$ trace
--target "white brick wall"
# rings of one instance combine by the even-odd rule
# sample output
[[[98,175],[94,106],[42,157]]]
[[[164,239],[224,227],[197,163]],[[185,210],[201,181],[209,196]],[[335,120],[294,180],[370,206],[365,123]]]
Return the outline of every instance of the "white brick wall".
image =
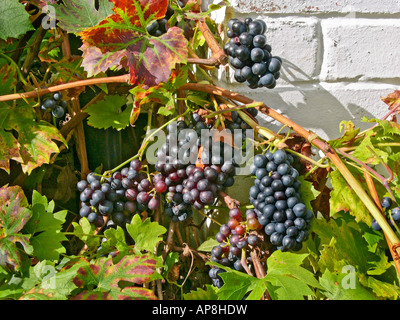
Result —
[[[272,47],[272,54],[280,56],[283,60],[282,76],[275,89],[250,89],[245,85],[234,82],[230,68],[220,68],[214,76],[217,84],[264,102],[271,107],[281,112],[304,127],[313,130],[325,139],[333,139],[340,136],[339,125],[342,120],[350,120],[362,128],[369,126],[360,121],[363,116],[372,117],[382,117],[387,111],[387,107],[380,99],[396,89],[400,89],[400,0],[339,0],[333,1],[317,0],[233,0],[230,7],[219,10],[213,16],[217,21],[226,25],[231,17],[244,18],[248,17],[262,19],[267,23],[267,41]],[[280,124],[265,118],[266,125],[274,129],[280,128]]]

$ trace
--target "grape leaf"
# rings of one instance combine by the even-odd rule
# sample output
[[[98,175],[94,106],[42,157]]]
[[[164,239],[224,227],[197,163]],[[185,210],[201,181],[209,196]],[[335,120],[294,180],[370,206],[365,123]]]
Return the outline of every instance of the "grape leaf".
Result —
[[[220,273],[219,276],[224,280],[224,284],[218,291],[218,296],[219,300],[241,300],[247,292],[254,281],[257,281],[258,279],[243,273],[234,271],[227,271],[229,272]]]
[[[0,74],[2,85],[1,87],[0,85],[0,95],[4,95],[8,94],[13,93],[13,90],[17,84],[18,81],[16,71],[12,66],[5,64],[0,69]]]
[[[367,279],[363,278],[360,279],[360,283],[366,287],[371,289],[376,295],[377,296],[386,299],[394,300],[398,300],[400,296],[400,287],[393,282],[392,280],[384,281],[379,280],[373,277],[368,277],[366,278]]]
[[[179,63],[185,64],[187,60],[187,42],[182,29],[175,27],[169,28],[166,33],[159,37],[152,37],[147,34],[146,27],[152,21],[164,17],[168,6],[168,1],[145,0],[139,1],[113,0],[114,6],[113,10],[114,14],[105,19],[95,26],[84,30],[79,33],[83,41],[81,49],[83,53],[82,65],[89,75],[95,75],[110,68],[120,69],[121,67],[128,68],[130,73],[130,81],[132,85],[144,84],[149,87],[168,80],[172,70]]]
[[[3,130],[0,130],[0,169],[5,170],[10,175],[10,159],[18,162],[23,162],[19,151],[20,145],[11,132],[7,132]]]
[[[111,0],[115,7],[112,8],[113,14],[99,22],[97,26],[87,28],[79,33],[82,39],[90,45],[96,46],[101,43],[103,45],[109,45],[113,46],[118,44],[120,40],[129,41],[138,34],[136,32],[146,33],[144,29],[149,21],[160,19],[164,17],[166,13],[168,4],[168,0],[142,0],[138,1],[126,0]]]
[[[93,27],[113,13],[112,8],[113,8],[113,4],[107,0],[98,0],[98,9],[96,9],[96,0],[70,0],[63,3],[65,4],[54,5],[59,26],[69,32],[77,33],[87,28]]]
[[[187,41],[183,34],[183,30],[177,27],[171,27],[166,33],[159,37],[154,37],[148,40],[148,43],[145,42],[146,38],[129,47],[129,49],[133,54],[129,60],[131,68],[130,72],[131,76],[131,83],[137,84],[142,83],[149,86],[168,81],[171,74],[171,70],[174,69],[176,64],[181,63],[186,64],[187,60]],[[144,78],[144,82],[141,81],[144,70],[139,68],[144,66],[145,70],[151,75]],[[141,61],[136,57],[140,57],[143,56]],[[143,53],[144,46],[145,48]]]
[[[91,77],[100,73],[105,72],[109,69],[114,67],[118,71],[122,66],[121,60],[126,57],[126,49],[121,50],[113,52],[113,51],[108,52],[104,53],[98,48],[93,46],[89,46],[86,42],[79,48],[83,53],[83,58],[82,65],[87,73],[87,77]]]
[[[16,125],[15,129],[19,132],[20,153],[23,160],[22,168],[24,172],[30,174],[32,170],[50,161],[50,156],[54,153],[59,153],[59,149],[57,145],[53,140],[57,140],[63,142],[67,145],[66,141],[60,133],[57,128],[44,121],[36,122],[29,119],[22,119]]]
[[[62,246],[61,242],[68,240],[61,231],[63,222],[64,224],[67,213],[67,210],[63,210],[55,213],[53,213],[54,206],[54,202],[47,203],[47,198],[35,190],[34,190],[32,198],[32,217],[25,226],[26,231],[32,234],[31,243],[33,247],[33,254],[40,260],[51,260],[55,261],[59,259],[60,254],[65,253],[66,249]]]
[[[393,91],[395,92],[391,93],[385,97],[381,97],[382,101],[388,105],[390,110],[397,108],[400,106],[400,90],[395,90]]]
[[[106,292],[100,290],[92,291],[94,290],[84,291],[72,298],[72,300],[157,300],[157,297],[152,290],[146,288],[136,287],[128,287],[121,290],[112,289]]]
[[[78,262],[70,266],[59,271],[54,267],[54,263],[44,260],[45,261],[40,261],[34,266],[30,266],[29,277],[24,279],[23,288],[25,289],[25,293],[20,298],[20,300],[67,300],[73,290],[77,288],[72,280],[76,276],[76,272],[82,263]]]
[[[375,165],[379,164],[382,160],[386,163],[389,155],[389,154],[383,150],[374,147],[370,137],[368,134],[357,147],[354,151],[352,155],[358,159],[359,160],[367,164]]]
[[[126,242],[124,230],[119,226],[118,225],[116,229],[112,228],[105,230],[104,234],[107,239],[106,241],[102,242],[101,247],[99,251],[100,254],[104,253],[108,253],[116,249],[121,254],[125,254],[126,251],[131,251],[132,249]]]
[[[184,300],[217,300],[218,298],[217,292],[218,290],[217,288],[209,284],[205,285],[206,290],[205,290],[201,288],[197,288],[197,290],[193,290],[187,293],[184,293],[183,296]]]
[[[24,5],[14,0],[2,0],[0,3],[0,13],[1,11],[0,20],[0,39],[6,40],[9,38],[16,38],[30,30],[34,29],[29,19],[29,14],[25,9]]]
[[[28,254],[32,253],[32,247],[29,243],[29,235],[19,233],[30,218],[32,214],[31,210],[28,207],[28,202],[21,187],[17,186],[13,186],[9,187],[5,186],[0,188],[0,266],[4,267],[6,270],[17,271],[20,269],[24,256],[16,244],[20,243]]]
[[[167,230],[166,228],[156,222],[151,222],[151,218],[148,218],[142,222],[139,213],[133,216],[131,223],[126,225],[126,228],[128,232],[132,237],[135,242],[135,249],[140,250],[145,250],[151,252],[153,252],[158,242],[162,240],[161,234],[162,236]]]
[[[299,254],[277,250],[268,258],[267,263],[268,272],[265,279],[268,283],[268,291],[272,298],[273,299],[292,299],[303,299],[304,296],[313,295],[315,294],[309,287],[322,288],[311,272],[301,266],[301,265],[308,254]]]
[[[355,127],[355,125],[350,121],[342,121],[340,124],[340,128],[342,131],[342,127],[344,131],[342,137],[339,138],[334,140],[329,141],[330,145],[334,148],[338,148],[342,147],[346,145],[350,145],[355,141],[355,137],[357,136],[360,131],[360,129]]]
[[[342,213],[337,215],[334,219],[330,219],[329,223],[322,219],[317,219],[313,222],[312,231],[318,235],[322,242],[323,247],[320,258],[319,265],[323,273],[326,268],[333,272],[340,272],[344,266],[349,265],[355,266],[356,270],[364,274],[370,273],[382,273],[382,271],[377,272],[378,269],[387,269],[389,266],[385,260],[382,260],[380,251],[374,252],[370,244],[364,239],[360,223],[357,223],[355,218],[348,213]]]
[[[338,170],[334,170],[330,175],[332,187],[331,195],[330,200],[330,208],[331,216],[335,215],[335,213],[342,211],[348,212],[356,217],[357,221],[363,221],[370,224],[372,218],[368,210],[358,196],[347,183]],[[352,172],[357,179],[358,177],[361,182],[361,178],[358,172]]]
[[[94,225],[90,223],[86,217],[84,217],[79,220],[79,224],[75,222],[72,222],[72,223],[74,227],[74,234],[86,244],[90,250],[94,249],[98,247],[100,243],[100,241],[97,237],[93,236],[95,231],[95,229]]]
[[[85,110],[89,115],[88,120],[88,124],[96,128],[101,129],[106,129],[111,127],[117,130],[121,130],[125,128],[129,125],[129,117],[131,112],[131,108],[127,107],[122,111],[122,107],[124,107],[127,102],[125,96],[115,95],[107,95],[104,100],[98,102],[89,106]]]
[[[128,293],[130,297],[137,299],[154,299],[154,292],[143,288],[129,287],[121,290],[120,286],[120,282],[136,284],[142,284],[156,279],[160,279],[161,275],[155,269],[162,266],[160,259],[150,254],[139,255],[126,255],[118,263],[113,264],[111,257],[101,258],[92,263],[87,263],[79,268],[76,276],[73,280],[74,284],[79,288],[91,288],[95,285],[96,289],[92,290],[93,294],[98,297],[100,291],[103,297],[108,297],[107,293],[116,298],[117,293],[123,296]]]
[[[16,159],[20,160],[24,173],[30,174],[32,170],[50,161],[50,156],[54,153],[59,153],[59,148],[53,140],[62,142],[67,145],[66,141],[57,128],[45,121],[36,122],[35,115],[31,107],[20,101],[15,107],[5,103],[0,104],[0,112],[2,116],[0,120],[0,130],[16,130],[18,134],[19,151],[21,159],[17,157]]]
[[[219,245],[219,242],[213,238],[209,238],[200,245],[197,249],[199,251],[211,252],[212,248],[217,245]]]
[[[386,135],[392,135],[399,136],[400,134],[400,124],[397,123],[393,121],[376,119],[369,119],[365,117],[363,117],[362,121],[367,122],[376,122],[383,131],[383,134]]]
[[[324,289],[324,293],[329,299],[334,300],[376,300],[376,297],[364,287],[360,283],[356,274],[355,277],[355,288],[348,287],[344,287],[343,284],[344,279],[347,275],[346,273],[332,272],[326,270],[320,278],[320,283]]]

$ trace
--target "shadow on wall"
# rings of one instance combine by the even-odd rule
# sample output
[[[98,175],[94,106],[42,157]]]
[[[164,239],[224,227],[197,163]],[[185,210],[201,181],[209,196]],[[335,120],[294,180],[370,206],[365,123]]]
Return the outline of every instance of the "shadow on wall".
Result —
[[[283,58],[283,62],[281,72],[281,79],[285,81],[288,85],[283,85],[272,90],[278,91],[274,95],[274,104],[293,120],[297,122],[302,126],[309,129],[324,132],[324,139],[333,139],[340,136],[339,125],[343,120],[352,121],[357,125],[362,127],[361,118],[365,116],[373,119],[374,115],[367,111],[363,105],[354,103],[345,103],[337,98],[320,83],[305,73],[297,66],[291,62]],[[346,90],[346,84],[335,84],[337,88],[340,86],[340,90]],[[285,95],[294,98],[293,100],[284,99]],[[381,96],[376,96],[378,102]]]
[[[296,65],[282,57],[283,62],[281,72],[281,76],[278,82],[278,86],[272,90],[266,88],[250,89],[244,84],[237,84],[230,75],[231,71],[227,66],[219,76],[220,85],[226,87],[231,90],[236,91],[257,101],[265,102],[270,107],[289,118],[308,130],[312,130],[322,138],[327,140],[336,138],[341,136],[339,124],[344,120],[349,121],[364,129],[370,125],[361,122],[362,117],[373,118],[375,116],[369,112],[360,104],[340,101],[320,83],[308,75]],[[260,124],[265,126],[276,132],[282,127],[282,124],[267,116],[260,116]],[[335,85],[339,90],[346,91],[346,85],[342,84],[327,84],[331,86]],[[380,101],[380,96],[376,96],[377,101]],[[355,96],[353,100],[359,101]]]

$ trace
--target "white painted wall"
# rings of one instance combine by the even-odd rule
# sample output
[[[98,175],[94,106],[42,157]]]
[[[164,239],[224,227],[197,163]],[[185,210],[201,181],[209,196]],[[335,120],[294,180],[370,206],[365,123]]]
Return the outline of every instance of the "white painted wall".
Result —
[[[231,0],[231,6],[213,13],[213,19],[226,26],[229,19],[250,17],[264,20],[267,24],[267,41],[272,47],[272,54],[280,56],[283,60],[282,76],[278,81],[277,87],[273,89],[250,89],[244,84],[234,83],[232,69],[222,66],[215,74],[216,84],[263,102],[285,115],[304,127],[315,132],[325,139],[333,139],[340,136],[339,125],[342,120],[350,120],[362,128],[369,126],[360,121],[363,116],[371,117],[382,117],[389,109],[380,99],[400,87],[400,0],[338,0],[334,1],[320,0],[297,1],[293,0]],[[264,117],[264,124],[274,130],[278,130],[282,125]]]

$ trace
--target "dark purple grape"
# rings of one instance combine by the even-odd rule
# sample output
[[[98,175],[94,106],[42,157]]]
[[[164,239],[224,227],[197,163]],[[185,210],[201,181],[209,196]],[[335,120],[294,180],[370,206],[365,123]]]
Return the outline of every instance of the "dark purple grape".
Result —
[[[150,199],[150,195],[147,192],[143,191],[141,192],[139,192],[138,196],[137,194],[137,199],[136,199],[138,203],[142,204],[146,204],[148,203]]]
[[[88,183],[86,180],[82,180],[78,182],[77,185],[77,189],[80,193],[81,192],[86,188],[87,188],[89,184]]]
[[[158,198],[154,197],[150,199],[147,205],[150,210],[155,210],[160,206],[160,202]]]

